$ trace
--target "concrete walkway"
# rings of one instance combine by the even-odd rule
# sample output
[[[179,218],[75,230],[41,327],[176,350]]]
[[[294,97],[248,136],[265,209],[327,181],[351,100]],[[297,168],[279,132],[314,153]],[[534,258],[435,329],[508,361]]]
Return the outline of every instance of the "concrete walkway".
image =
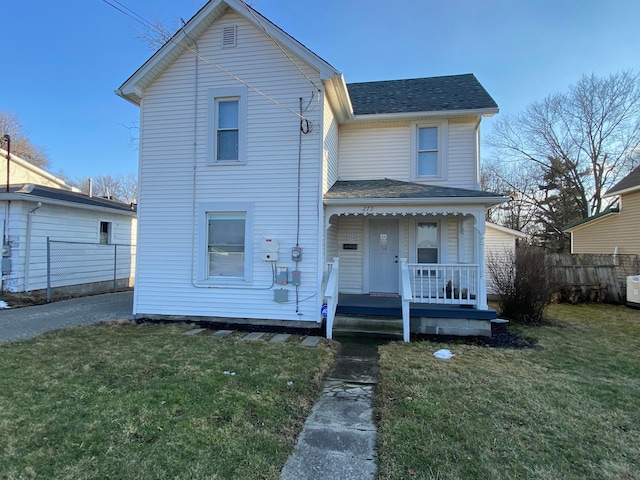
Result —
[[[114,293],[83,297],[54,302],[44,305],[0,310],[0,343],[32,338],[44,333],[65,328],[72,326],[96,324],[104,321],[122,319],[133,319],[132,311],[133,305],[133,291]]]
[[[321,395],[304,425],[293,452],[287,461],[281,473],[281,480],[322,479],[329,478],[333,480],[347,479],[352,480],[367,480],[375,478],[377,470],[375,459],[375,448],[377,432],[373,419],[373,406],[374,386],[377,380],[378,367],[377,362],[377,344],[355,342],[349,339],[342,339],[335,366],[324,384]]]

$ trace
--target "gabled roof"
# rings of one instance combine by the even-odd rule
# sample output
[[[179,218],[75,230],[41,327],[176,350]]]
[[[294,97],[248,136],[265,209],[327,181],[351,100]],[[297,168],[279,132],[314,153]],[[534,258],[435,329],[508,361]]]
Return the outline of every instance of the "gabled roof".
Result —
[[[479,110],[497,113],[498,107],[496,103],[479,82],[473,74],[456,75],[425,78],[355,83],[347,84],[348,89],[355,115],[389,114],[429,112],[446,112]]]
[[[608,197],[610,196],[617,195],[640,189],[640,166],[638,166],[609,190],[605,193],[604,197]]]
[[[31,184],[11,185],[8,193],[0,192],[0,199],[4,198],[33,201],[51,201],[58,204],[62,202],[76,204],[82,206],[114,210],[120,212],[126,212],[131,215],[135,215],[136,211],[136,204],[130,204],[95,196],[91,196],[81,193],[68,191],[55,188]]]
[[[618,207],[611,207],[597,214],[571,223],[563,227],[562,230],[566,232],[570,232],[575,229],[583,226],[594,221],[602,219],[607,216],[617,214],[621,211]]]
[[[73,191],[79,191],[77,188],[67,184],[64,180],[57,177],[37,166],[12,153],[10,156],[11,165],[12,167],[17,166],[34,174],[39,176],[56,185],[61,189]],[[0,157],[6,159],[9,153],[4,149],[0,148]],[[13,175],[9,176],[13,178]]]
[[[241,0],[213,0],[208,2],[163,46],[128,79],[123,84],[115,93],[135,104],[139,105],[142,99],[142,92],[150,84],[183,53],[193,49],[193,39],[197,39],[205,31],[230,8],[238,14],[261,30],[264,30],[281,45],[288,49],[311,66],[319,71],[321,79],[336,83],[339,89],[340,83],[344,84],[341,74],[327,62],[278,27]]]
[[[500,203],[509,199],[498,193],[458,188],[431,185],[412,182],[407,182],[389,179],[373,180],[337,181],[324,195],[325,203],[332,203],[347,200],[390,200],[394,199],[413,200],[427,200],[440,199],[448,201],[494,203]]]

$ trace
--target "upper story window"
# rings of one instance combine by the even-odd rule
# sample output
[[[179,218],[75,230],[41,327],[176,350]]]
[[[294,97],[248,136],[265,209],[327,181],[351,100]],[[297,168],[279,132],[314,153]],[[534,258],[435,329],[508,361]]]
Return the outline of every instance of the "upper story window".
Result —
[[[211,89],[208,96],[209,102],[209,138],[208,142],[209,156],[209,163],[216,164],[234,164],[246,162],[246,103],[247,91],[245,87],[236,88]]]
[[[412,131],[412,160],[413,179],[420,180],[446,179],[446,152],[447,122],[443,121],[438,123],[428,124],[419,124],[415,125]]]
[[[223,98],[215,101],[216,115],[216,161],[234,160],[238,162],[239,144],[239,99],[235,98]]]
[[[438,160],[439,154],[438,127],[418,127],[418,145],[417,158],[418,162],[417,166],[418,176],[438,176]]]

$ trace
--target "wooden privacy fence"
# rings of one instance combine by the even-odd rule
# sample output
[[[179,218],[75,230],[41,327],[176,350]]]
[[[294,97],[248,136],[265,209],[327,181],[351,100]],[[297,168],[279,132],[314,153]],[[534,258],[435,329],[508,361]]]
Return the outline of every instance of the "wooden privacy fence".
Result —
[[[548,254],[547,259],[552,270],[554,278],[558,285],[561,300],[576,303],[580,301],[603,301],[609,303],[625,303],[627,276],[640,275],[638,255],[625,254]]]

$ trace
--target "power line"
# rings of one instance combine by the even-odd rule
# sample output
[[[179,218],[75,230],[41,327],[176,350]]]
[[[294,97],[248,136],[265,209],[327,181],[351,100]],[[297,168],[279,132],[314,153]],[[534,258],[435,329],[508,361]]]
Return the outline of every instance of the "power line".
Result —
[[[225,68],[199,53],[187,45],[183,45],[188,52],[210,65],[219,70],[273,103],[278,106],[300,118],[302,121],[306,121],[307,119],[294,110],[283,104],[237,76]],[[159,27],[153,24],[117,0],[111,0],[120,6],[115,5],[109,0],[101,0],[105,3],[126,16],[161,35],[166,34]],[[180,45],[180,41],[176,40],[177,34],[183,27],[179,31],[166,41],[176,45]]]

